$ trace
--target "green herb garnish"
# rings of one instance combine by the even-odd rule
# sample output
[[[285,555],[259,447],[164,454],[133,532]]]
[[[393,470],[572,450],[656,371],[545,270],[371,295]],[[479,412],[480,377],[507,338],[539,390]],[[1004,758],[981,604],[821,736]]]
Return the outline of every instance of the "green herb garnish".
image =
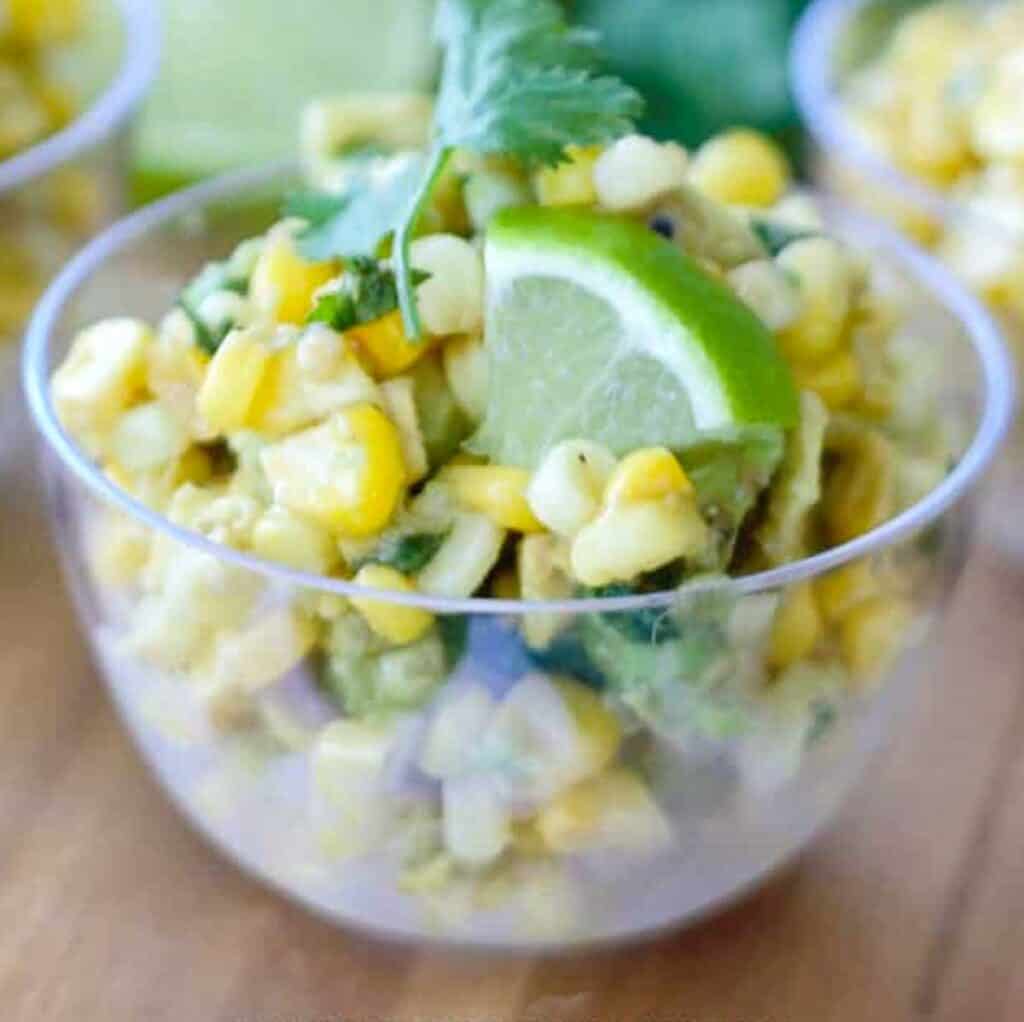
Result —
[[[299,239],[305,257],[315,260],[377,254],[388,235],[394,235],[393,253],[398,301],[407,334],[414,340],[422,336],[410,258],[411,239],[454,150],[462,148],[479,154],[504,154],[529,166],[556,165],[566,159],[567,146],[601,144],[627,133],[644,106],[639,94],[615,78],[595,75],[598,59],[595,36],[589,31],[568,27],[562,7],[554,0],[441,0],[436,29],[445,57],[430,148],[425,158],[412,157],[398,164],[390,180],[382,182],[360,174],[347,192],[330,202],[322,198],[292,200],[288,212],[308,220],[309,228]]]
[[[398,306],[394,272],[370,257],[357,256],[347,262],[345,271],[338,289],[321,295],[307,322],[325,322],[340,333],[359,324],[371,322],[395,310]],[[413,279],[414,285],[421,283],[430,275],[414,270]]]
[[[770,256],[775,257],[785,248],[798,241],[820,236],[822,232],[811,229],[800,227],[765,218],[756,218],[751,221],[751,228]]]
[[[444,533],[420,533],[385,537],[375,550],[371,558],[373,562],[389,566],[406,575],[417,573],[429,563],[443,544],[448,534]]]

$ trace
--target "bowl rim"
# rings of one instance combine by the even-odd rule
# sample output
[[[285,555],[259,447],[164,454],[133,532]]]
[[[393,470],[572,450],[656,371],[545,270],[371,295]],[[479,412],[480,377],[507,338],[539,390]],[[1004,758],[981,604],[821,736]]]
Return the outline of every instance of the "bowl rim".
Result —
[[[1024,240],[1022,232],[978,211],[965,202],[946,194],[902,169],[872,148],[852,127],[834,81],[835,57],[845,34],[854,18],[876,0],[813,0],[798,21],[793,33],[789,53],[789,75],[792,93],[801,118],[822,152],[841,154],[843,160],[911,206],[944,225],[965,223],[1015,242]]]
[[[453,598],[376,590],[330,577],[298,571],[221,544],[176,525],[114,485],[62,428],[50,399],[48,380],[49,345],[67,303],[104,263],[151,232],[219,200],[295,178],[298,166],[291,161],[226,174],[175,194],[123,218],[92,240],[74,256],[48,287],[29,322],[23,348],[22,383],[35,426],[48,447],[90,491],[140,522],[194,549],[258,573],[280,583],[350,597],[376,597],[392,604],[417,607],[441,614],[517,615],[531,613],[607,613],[669,608],[686,595],[709,589],[726,589],[738,595],[769,591],[802,581],[888,547],[929,525],[964,497],[990,465],[1013,420],[1014,388],[1010,357],[992,315],[946,269],[889,228],[826,199],[823,206],[865,245],[884,249],[964,326],[977,359],[984,401],[977,429],[957,465],[928,496],[861,537],[813,556],[764,572],[735,578],[721,576],[697,579],[675,590],[636,596],[576,598],[558,601],[499,600],[486,597]]]
[[[83,151],[94,147],[108,138],[133,114],[147,94],[156,77],[161,55],[161,23],[155,0],[112,0],[120,14],[123,36],[122,56],[116,74],[96,100],[61,130],[0,163],[0,195],[20,187],[65,163]]]

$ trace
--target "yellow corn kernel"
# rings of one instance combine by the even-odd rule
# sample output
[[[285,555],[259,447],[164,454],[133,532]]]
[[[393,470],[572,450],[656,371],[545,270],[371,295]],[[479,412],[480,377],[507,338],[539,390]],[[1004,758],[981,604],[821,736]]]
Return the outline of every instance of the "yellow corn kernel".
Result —
[[[593,205],[597,199],[594,181],[594,167],[602,151],[600,147],[588,147],[570,146],[567,151],[570,160],[555,167],[545,167],[536,173],[534,183],[540,204],[547,206]]]
[[[812,391],[819,396],[830,410],[835,411],[849,407],[863,395],[863,383],[860,365],[853,353],[848,351],[841,351],[825,362],[817,365],[796,364],[793,368],[795,380],[801,389]]]
[[[153,340],[153,332],[141,321],[126,318],[103,321],[81,332],[76,338],[68,355],[54,376],[51,384],[54,403],[62,422],[70,429],[78,431],[108,425],[137,398],[144,388],[146,368],[146,352]]]
[[[114,587],[123,587],[135,583],[149,559],[152,536],[147,528],[134,520],[115,512],[101,518],[95,533],[90,536],[89,559],[91,569],[101,584]]]
[[[840,652],[847,667],[860,682],[869,682],[877,678],[893,661],[899,652],[912,619],[912,609],[906,601],[894,597],[876,596],[855,607],[842,621],[839,632]]]
[[[261,463],[278,503],[346,537],[359,538],[375,535],[387,525],[400,501],[407,471],[402,458],[400,437],[394,424],[374,405],[358,404],[343,409],[322,425],[296,434],[266,448],[261,453]]]
[[[560,854],[569,854],[591,848],[626,848],[641,851],[652,851],[665,846],[671,839],[671,829],[664,815],[652,797],[646,784],[634,772],[621,768],[612,768],[563,792],[537,815],[535,826],[548,850]]]
[[[812,364],[826,360],[842,349],[852,305],[853,277],[849,260],[838,243],[827,238],[810,238],[788,245],[778,257],[778,265],[797,281],[800,297],[800,314],[779,336],[780,345],[791,362]]]
[[[440,476],[452,489],[458,502],[467,508],[485,515],[503,528],[527,533],[544,531],[531,510],[526,498],[526,492],[531,477],[526,470],[514,467],[482,465],[460,465],[447,467]]]
[[[348,330],[345,336],[354,343],[363,359],[376,379],[388,379],[404,372],[437,346],[426,339],[416,342],[410,341],[405,333],[401,313],[397,310],[374,321]]]
[[[606,487],[604,499],[607,506],[648,501],[656,501],[674,494],[690,496],[694,494],[693,486],[676,457],[666,448],[657,447],[638,450],[625,457],[615,469]]]
[[[610,507],[580,530],[573,541],[571,552],[572,576],[584,585],[596,587],[618,582],[630,582],[638,576],[685,557],[690,557],[705,547],[709,539],[708,529],[692,499],[677,495],[657,501],[628,504]]]
[[[252,551],[258,556],[306,572],[323,574],[331,570],[338,559],[337,550],[328,533],[315,523],[301,518],[284,508],[274,505],[262,515],[253,528],[250,540]]]
[[[700,191],[718,201],[730,204],[764,207],[772,206],[782,198],[789,185],[791,174],[787,159],[777,145],[764,135],[750,130],[733,130],[718,135],[706,142],[696,153],[691,170],[691,180]]]
[[[272,351],[265,375],[249,409],[246,420],[246,427],[271,436],[284,436],[320,421],[349,405],[360,403],[380,403],[380,395],[375,383],[355,356],[354,351],[337,337],[341,349],[329,378],[324,378],[303,368],[303,341],[286,344]]]
[[[8,26],[12,36],[22,43],[36,47],[72,38],[82,25],[83,6],[81,0],[8,0],[7,5]]]
[[[819,607],[826,620],[833,624],[841,620],[854,608],[868,599],[878,594],[879,586],[871,560],[862,559],[850,563],[823,576],[815,582],[815,592]]]
[[[297,252],[293,236],[286,230],[276,230],[269,235],[254,268],[250,283],[250,298],[254,306],[261,314],[282,323],[303,324],[312,308],[315,293],[336,275],[337,269],[333,263],[311,263],[304,260]]]
[[[824,635],[822,620],[811,583],[807,582],[795,585],[786,594],[774,621],[767,652],[767,662],[770,669],[778,672],[811,655]]]
[[[210,455],[203,449],[192,445],[179,458],[173,473],[172,484],[176,486],[186,483],[201,485],[209,482],[213,474],[213,465]]]
[[[620,721],[596,692],[581,683],[568,679],[557,679],[554,683],[562,697],[571,715],[585,747],[584,755],[591,774],[599,773],[615,758],[621,745],[623,735]]]
[[[864,431],[840,450],[840,461],[828,480],[824,497],[824,506],[826,530],[831,544],[838,545],[852,540],[879,526],[891,516],[893,510],[895,486],[892,451],[887,441],[878,433]]]
[[[374,633],[389,642],[399,645],[412,643],[423,637],[433,627],[434,619],[430,613],[419,608],[400,605],[374,598],[362,597],[350,597],[352,605],[364,619]],[[414,583],[400,572],[384,565],[368,564],[359,571],[353,580],[355,584],[378,590],[406,593],[412,593],[417,591]]]
[[[267,371],[271,354],[258,331],[233,331],[222,343],[208,366],[197,397],[197,406],[199,413],[209,427],[218,433],[226,433],[242,429],[246,424],[250,408]]]

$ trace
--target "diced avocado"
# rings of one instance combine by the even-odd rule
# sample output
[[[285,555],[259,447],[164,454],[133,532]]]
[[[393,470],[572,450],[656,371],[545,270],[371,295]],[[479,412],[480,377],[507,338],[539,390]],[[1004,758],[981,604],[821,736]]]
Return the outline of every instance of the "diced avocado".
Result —
[[[457,404],[449,389],[440,358],[436,354],[421,360],[412,371],[414,383],[414,398],[420,425],[431,468],[437,467],[447,461],[459,448],[472,431],[473,424]]]
[[[434,533],[427,532],[405,535],[386,536],[373,552],[372,561],[392,567],[406,575],[418,573],[430,561],[444,542],[448,532]]]

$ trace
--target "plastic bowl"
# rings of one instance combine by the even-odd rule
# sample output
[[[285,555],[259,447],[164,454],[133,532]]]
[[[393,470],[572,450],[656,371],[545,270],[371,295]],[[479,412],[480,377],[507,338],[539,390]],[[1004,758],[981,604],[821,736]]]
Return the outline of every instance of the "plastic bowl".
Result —
[[[550,603],[380,595],[381,602],[422,607],[437,616],[444,637],[425,709],[404,713],[386,735],[337,723],[341,710],[323,694],[310,661],[266,679],[280,646],[263,642],[297,606],[329,616],[362,590],[343,581],[292,572],[182,530],[117,489],[60,428],[46,384],[77,328],[105,313],[158,317],[197,267],[274,218],[260,200],[285,188],[293,170],[277,168],[207,183],[133,215],[95,240],[62,271],[38,307],[27,334],[23,379],[36,424],[53,523],[83,628],[128,728],[170,797],[202,833],[249,872],[334,922],[394,937],[484,946],[557,947],[630,938],[693,919],[746,891],[802,849],[832,817],[885,734],[922,663],[922,645],[961,569],[969,501],[1010,422],[1012,397],[1006,353],[991,317],[942,268],[885,229],[832,209],[833,227],[907,283],[935,341],[944,417],[962,431],[964,452],[943,482],[922,502],[848,545],[761,575],[702,583],[675,594]],[[840,687],[828,705],[792,696],[745,701],[747,678],[762,679],[767,633],[776,605],[856,560],[898,588],[905,618],[878,686]],[[174,559],[173,587],[185,598],[161,606],[172,645],[195,629],[225,629],[236,664],[213,689],[145,660],[138,627],[144,599],[137,591],[111,588],[95,543],[112,516]],[[599,687],[610,656],[636,687],[615,696],[633,723],[619,753],[654,801],[624,789],[536,825],[540,795],[581,776],[577,724],[551,678],[570,676]],[[436,854],[441,798],[476,807],[474,826],[498,797],[515,822],[514,847],[498,869],[470,869]],[[504,729],[470,711],[431,774],[423,770],[424,731],[469,691],[478,702],[499,702]],[[204,712],[232,687],[253,682],[241,731],[219,733]],[[563,642],[540,653],[524,641],[523,625],[549,622],[561,620]],[[484,782],[469,792],[457,782],[468,761]],[[513,764],[480,753],[513,747],[527,755]],[[560,845],[558,857],[537,853],[537,833]],[[365,660],[344,662],[347,679],[364,678]],[[395,679],[381,668],[376,684]]]
[[[81,38],[61,48],[74,55],[64,76],[81,105],[81,112],[68,126],[0,163],[0,435],[0,453],[12,454],[18,414],[13,368],[17,355],[17,343],[31,309],[46,283],[88,235],[120,216],[124,205],[123,152],[119,139],[155,78],[160,56],[159,20],[155,0],[89,0],[87,21]]]
[[[895,27],[910,10],[927,5],[927,0],[905,0],[899,4],[878,0],[818,0],[808,8],[795,31],[791,52],[791,79],[798,108],[816,144],[815,175],[818,183],[852,205],[858,205],[942,252],[945,237],[971,238],[973,242],[964,252],[977,253],[987,249],[1012,256],[1013,263],[1024,259],[1024,233],[953,196],[948,195],[901,169],[868,145],[849,122],[841,93],[848,76],[876,56]],[[993,543],[1017,557],[1024,556],[1024,530],[1012,510],[1024,494],[1024,431],[1018,421],[1010,448],[999,464],[992,499],[984,511],[986,531]],[[1014,352],[1019,380],[1024,369],[1024,323],[1019,312],[1001,304],[992,308]],[[956,270],[970,287],[982,294],[991,259],[960,256]]]

